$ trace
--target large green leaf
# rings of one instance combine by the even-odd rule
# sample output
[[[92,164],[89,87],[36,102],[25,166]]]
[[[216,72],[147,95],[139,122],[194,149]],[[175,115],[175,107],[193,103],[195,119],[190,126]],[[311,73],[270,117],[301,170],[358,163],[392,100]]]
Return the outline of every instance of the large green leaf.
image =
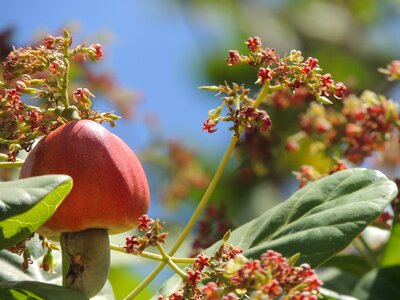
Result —
[[[39,240],[36,236],[27,243],[32,254],[32,259],[33,263],[29,265],[28,270],[24,270],[21,265],[23,260],[22,256],[17,255],[4,250],[0,250],[0,284],[0,299],[3,300],[3,291],[1,287],[6,288],[12,288],[15,282],[23,281],[22,287],[25,293],[30,292],[37,295],[44,295],[47,296],[39,299],[71,299],[75,300],[86,299],[85,297],[77,293],[71,294],[70,290],[61,287],[62,281],[62,270],[61,255],[60,251],[53,250],[55,265],[54,272],[50,273],[44,272],[40,267],[43,257],[46,252],[42,247]],[[94,297],[90,300],[115,300],[111,285],[108,281],[104,288]],[[21,295],[21,298],[9,298],[12,299],[27,299],[32,300],[37,298],[23,298]],[[54,292],[58,294],[54,297],[50,297]],[[68,297],[72,295],[79,295],[75,297]]]
[[[400,299],[400,289],[399,285],[400,281],[400,266],[393,266],[391,267],[384,268],[377,270],[372,270],[362,278],[356,286],[352,294],[352,295],[360,300],[377,300]]]
[[[2,300],[49,300],[53,299],[62,300],[87,300],[89,299],[77,292],[67,288],[55,285],[32,281],[19,281],[17,282],[0,282],[0,294]]]
[[[22,240],[34,232],[45,222],[50,218],[62,201],[72,188],[72,178],[65,175],[47,175],[6,182],[0,182],[0,249],[8,248]]]
[[[229,241],[233,245],[242,247],[246,256],[257,258],[268,249],[273,249],[282,253],[286,256],[290,256],[296,253],[301,253],[300,262],[306,262],[316,267],[344,248],[375,219],[381,214],[384,209],[397,194],[396,184],[389,180],[381,172],[365,169],[357,168],[342,171],[309,184],[295,193],[283,203],[269,210],[258,218],[240,227],[232,232]],[[219,243],[217,243],[205,252],[209,254],[218,247]]]
[[[396,218],[393,225],[391,232],[390,238],[386,246],[385,252],[384,253],[382,257],[381,264],[380,262],[381,267],[387,267],[396,265],[400,265],[400,257],[399,253],[400,245],[400,219]]]

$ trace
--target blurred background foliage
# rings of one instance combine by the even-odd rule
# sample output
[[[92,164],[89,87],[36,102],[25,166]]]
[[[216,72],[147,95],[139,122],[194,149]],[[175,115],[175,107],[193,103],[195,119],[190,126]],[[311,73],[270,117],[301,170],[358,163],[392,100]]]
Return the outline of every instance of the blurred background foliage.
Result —
[[[400,100],[400,85],[387,81],[377,69],[400,57],[400,3],[396,0],[342,0],[335,1],[313,0],[170,0],[151,3],[122,1],[111,6],[103,1],[96,1],[97,9],[85,4],[73,5],[57,10],[57,21],[44,9],[45,5],[34,8],[21,19],[16,14],[12,22],[6,20],[1,21],[0,40],[0,55],[3,60],[13,46],[36,45],[43,33],[57,34],[72,21],[82,25],[84,31],[69,26],[78,43],[88,38],[88,44],[100,37],[111,63],[97,64],[76,63],[72,73],[72,87],[87,87],[97,96],[95,104],[99,110],[114,110],[128,120],[119,122],[113,131],[127,141],[144,160],[152,191],[152,207],[150,215],[166,221],[171,241],[192,212],[207,185],[230,135],[226,126],[221,126],[216,134],[201,132],[202,121],[207,118],[207,111],[218,103],[213,95],[195,90],[196,86],[229,82],[244,83],[256,93],[257,70],[246,66],[228,67],[225,62],[229,49],[244,50],[247,37],[260,36],[264,46],[274,48],[282,55],[293,49],[301,50],[305,57],[312,56],[318,58],[320,66],[338,81],[345,82],[351,92],[358,95],[366,89]],[[311,153],[308,146],[295,153],[289,153],[285,148],[287,137],[299,131],[299,114],[306,110],[309,102],[305,101],[303,105],[282,109],[273,105],[265,107],[272,118],[273,126],[268,136],[246,135],[246,141],[239,145],[234,158],[212,198],[212,204],[204,215],[192,237],[181,251],[181,255],[193,254],[217,240],[229,229],[257,216],[262,212],[283,200],[299,187],[293,172],[305,163],[311,165],[323,173],[331,169],[335,161],[323,153]],[[152,265],[143,260],[116,254],[110,278],[119,300],[150,271]],[[379,167],[390,171],[392,177],[396,176],[397,166],[392,160],[387,163],[380,163]],[[364,164],[376,168],[386,154],[379,154]],[[94,30],[104,30],[118,37],[112,42],[108,35],[89,36]],[[27,0],[5,5],[12,9],[27,9]],[[38,34],[27,39],[26,26]],[[159,283],[170,275],[167,270],[159,279]],[[336,273],[331,275],[331,286],[335,286]],[[149,299],[150,290],[142,294],[142,299]],[[118,236],[115,242],[124,243],[124,236]],[[10,179],[12,174],[3,174],[4,179]],[[349,287],[342,287],[339,292],[347,292]],[[346,274],[353,278],[360,274]],[[20,31],[26,33],[21,39]]]

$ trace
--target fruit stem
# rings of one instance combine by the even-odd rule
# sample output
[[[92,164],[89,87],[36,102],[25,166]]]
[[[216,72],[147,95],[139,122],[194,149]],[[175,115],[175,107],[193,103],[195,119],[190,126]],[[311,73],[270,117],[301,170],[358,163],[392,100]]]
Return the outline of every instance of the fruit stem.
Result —
[[[168,254],[169,256],[173,256],[179,248],[189,234],[201,213],[205,207],[215,188],[222,174],[237,143],[239,139],[235,136],[232,136],[231,141],[218,167],[214,176],[209,185],[203,197],[199,203],[198,206],[180,236],[171,249]],[[133,299],[153,280],[164,267],[166,264],[165,262],[161,262],[144,281],[131,292],[124,300],[129,300]],[[268,81],[262,88],[252,107],[257,108],[265,98],[270,92]],[[240,134],[243,130],[243,126],[239,128]]]
[[[104,286],[108,277],[110,266],[110,256],[109,237],[106,229],[87,229],[79,232],[70,232],[62,233],[60,237],[60,242],[62,253],[62,268],[63,286],[77,291],[89,298],[97,295]]]

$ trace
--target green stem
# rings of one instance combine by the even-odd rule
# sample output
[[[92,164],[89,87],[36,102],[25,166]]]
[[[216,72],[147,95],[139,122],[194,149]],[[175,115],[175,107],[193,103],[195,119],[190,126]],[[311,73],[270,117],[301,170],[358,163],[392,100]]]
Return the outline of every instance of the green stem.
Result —
[[[369,258],[371,262],[374,267],[379,267],[379,262],[376,257],[373,250],[372,250],[367,242],[361,234],[359,236],[360,241],[364,248],[366,253],[367,253]]]
[[[160,252],[161,256],[163,257],[163,261],[167,263],[171,268],[172,269],[183,279],[187,278],[188,275],[175,264],[171,259],[171,258],[165,251],[161,244],[157,244],[157,247]]]
[[[232,136],[231,141],[218,167],[216,172],[207,189],[204,195],[193,214],[188,223],[175,243],[169,252],[169,256],[173,256],[182,244],[192,229],[201,213],[205,207],[215,188],[226,166],[233,151],[238,140],[237,136]]]
[[[170,256],[173,256],[189,234],[201,213],[205,207],[215,188],[223,172],[238,141],[238,139],[236,136],[232,136],[231,141],[217,169],[215,174],[198,206],[178,239],[173,246],[169,253]],[[263,87],[253,105],[254,108],[257,108],[269,93],[269,84],[263,85]]]
[[[163,257],[161,255],[149,252],[144,251],[139,255],[138,255],[131,253],[126,252],[126,250],[122,247],[118,246],[114,244],[110,244],[110,249],[116,251],[127,254],[136,256],[140,256],[146,258],[147,258],[158,261],[163,261]]]
[[[110,244],[110,249],[119,252],[130,255],[138,256],[158,261],[163,261],[163,257],[161,255],[149,252],[144,251],[139,255],[134,255],[136,254],[126,252],[126,250],[122,247],[114,244]],[[192,264],[195,262],[196,258],[186,258],[174,257],[170,257],[170,258],[174,263],[179,264]],[[54,249],[59,250],[56,248],[51,248]]]
[[[145,278],[133,291],[124,298],[124,300],[130,300],[135,298],[147,285],[151,283],[151,282],[159,273],[164,267],[167,264],[164,262],[162,262],[154,269],[152,273]]]
[[[173,256],[182,244],[186,238],[189,234],[201,213],[205,207],[215,188],[226,166],[238,140],[237,136],[232,136],[231,141],[205,193],[198,206],[184,229],[178,239],[175,243],[167,255]],[[129,294],[124,300],[129,300],[133,299],[153,280],[164,267],[168,263],[161,262],[146,279]],[[269,93],[269,82],[265,85],[264,85],[253,105],[254,108],[257,108]],[[243,129],[243,127],[240,127],[240,133]]]
[[[179,258],[171,257],[171,260],[176,263],[181,264],[193,264],[196,260],[196,258]]]
[[[361,255],[361,256],[365,258],[371,268],[374,268],[379,266],[379,264],[371,250],[369,246],[369,245],[366,244],[366,242],[360,235],[353,241],[353,245],[354,245]]]
[[[169,256],[167,262],[167,263],[173,271],[174,270],[182,279],[186,279],[188,276],[188,274],[178,267]]]
[[[65,66],[65,70],[64,75],[62,79],[61,93],[62,97],[62,101],[64,105],[66,108],[70,106],[69,99],[68,91],[69,75],[69,70],[70,66],[69,61],[69,55],[68,44],[67,42],[64,46],[64,57],[63,61]]]
[[[69,71],[69,62],[67,57],[64,58],[65,70],[62,84],[62,88],[61,93],[63,97],[63,103],[66,108],[70,106],[69,99],[68,91]],[[68,53],[68,50],[67,51]]]

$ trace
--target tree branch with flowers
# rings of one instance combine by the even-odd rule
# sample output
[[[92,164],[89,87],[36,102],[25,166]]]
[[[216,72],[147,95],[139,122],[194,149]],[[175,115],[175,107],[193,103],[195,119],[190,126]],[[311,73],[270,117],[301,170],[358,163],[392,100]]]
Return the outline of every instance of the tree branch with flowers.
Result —
[[[100,44],[72,46],[72,37],[65,31],[61,37],[46,36],[43,46],[14,49],[4,62],[0,118],[0,141],[8,150],[0,163],[1,168],[21,168],[20,180],[0,183],[4,216],[0,221],[2,232],[0,239],[3,254],[11,252],[21,260],[23,271],[28,272],[39,258],[30,249],[35,242],[41,249],[41,272],[51,272],[50,278],[62,275],[62,285],[55,285],[45,281],[1,280],[0,289],[1,293],[29,293],[46,298],[56,295],[86,299],[101,294],[108,277],[110,250],[158,261],[158,266],[124,298],[135,299],[167,265],[174,271],[180,282],[173,290],[162,289],[157,295],[157,299],[317,299],[325,293],[321,288],[322,282],[314,270],[359,238],[360,233],[380,216],[397,194],[397,186],[380,172],[358,168],[348,169],[340,162],[329,174],[320,174],[304,167],[297,175],[302,187],[287,200],[265,212],[259,217],[233,230],[228,230],[221,240],[204,249],[194,257],[175,257],[176,252],[188,238],[211,198],[235,149],[245,142],[249,130],[265,135],[274,130],[274,121],[268,113],[270,102],[282,92],[294,97],[305,91],[315,100],[302,117],[302,131],[288,138],[287,149],[292,152],[299,149],[301,139],[306,137],[324,140],[326,152],[338,147],[349,161],[356,163],[380,147],[398,125],[397,107],[387,99],[371,94],[364,94],[360,97],[350,96],[343,82],[335,82],[329,73],[324,73],[315,57],[304,58],[300,51],[292,50],[288,55],[279,56],[273,48],[264,48],[259,37],[249,38],[246,43],[249,53],[230,50],[226,62],[229,66],[243,64],[255,68],[255,83],[261,89],[254,94],[242,84],[228,83],[200,88],[221,95],[221,104],[210,110],[202,129],[213,134],[220,122],[229,122],[232,133],[231,140],[204,194],[186,225],[170,249],[163,248],[169,233],[163,231],[164,224],[157,218],[151,218],[146,214],[149,204],[149,190],[146,177],[139,161],[126,144],[101,126],[104,121],[113,124],[119,117],[111,113],[100,113],[92,108],[93,93],[86,88],[69,89],[69,65],[76,57],[98,61],[103,55]],[[125,231],[137,226],[141,234],[126,237],[125,245],[109,244],[108,235]],[[334,98],[343,99],[344,107],[340,113],[331,111],[325,105],[333,104]],[[381,72],[396,80],[396,62]],[[57,272],[53,253],[62,253],[62,269]],[[20,151],[30,152],[25,162],[17,157]],[[25,103],[25,97],[31,98],[35,105]],[[33,147],[34,140],[43,137],[37,146]],[[40,232],[40,239],[32,238],[35,232]],[[157,253],[148,250],[153,247]]]

